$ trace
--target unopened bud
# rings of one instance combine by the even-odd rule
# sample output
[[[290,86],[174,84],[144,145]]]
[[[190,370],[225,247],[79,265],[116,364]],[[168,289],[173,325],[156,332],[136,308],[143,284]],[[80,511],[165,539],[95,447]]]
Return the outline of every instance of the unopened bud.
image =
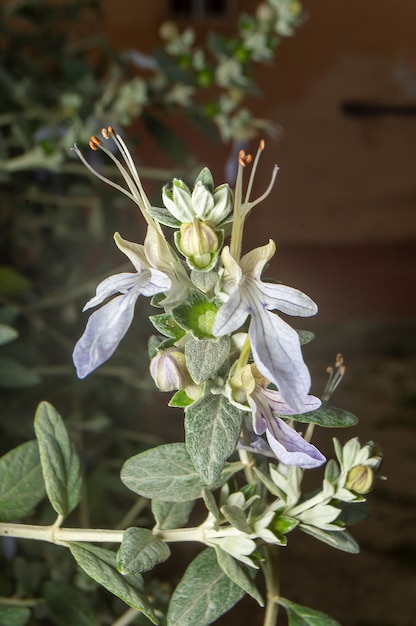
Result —
[[[203,269],[210,265],[213,255],[218,251],[219,243],[214,226],[209,222],[201,222],[196,217],[192,223],[182,223],[180,229],[180,249],[185,256],[191,259],[194,265],[199,268]]]
[[[345,485],[347,489],[352,491],[361,495],[368,493],[371,489],[373,485],[374,481],[374,473],[371,467],[364,465],[359,465],[354,467],[348,472],[347,479]]]
[[[158,352],[151,361],[149,366],[151,375],[158,389],[162,391],[171,391],[184,389],[192,382],[189,375],[186,365],[185,354],[175,347],[170,347],[162,352]]]

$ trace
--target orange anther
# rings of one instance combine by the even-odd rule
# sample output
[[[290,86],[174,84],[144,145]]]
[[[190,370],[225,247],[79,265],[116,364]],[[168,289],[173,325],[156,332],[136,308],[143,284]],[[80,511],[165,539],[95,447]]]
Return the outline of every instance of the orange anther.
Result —
[[[265,141],[262,139],[261,138],[259,145],[259,150],[262,151],[264,150],[265,146]]]
[[[102,136],[106,139],[109,139],[109,134],[108,129],[104,128],[102,128],[101,132]]]

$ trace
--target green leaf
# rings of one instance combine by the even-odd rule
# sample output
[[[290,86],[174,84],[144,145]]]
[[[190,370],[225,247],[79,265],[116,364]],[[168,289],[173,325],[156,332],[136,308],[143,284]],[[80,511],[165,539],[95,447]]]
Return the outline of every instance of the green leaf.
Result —
[[[260,606],[264,606],[264,602],[258,590],[251,579],[233,557],[223,550],[219,545],[215,545],[214,547],[216,554],[218,563],[225,574],[237,585],[257,601]]]
[[[214,320],[218,309],[218,304],[214,301],[210,301],[205,295],[198,291],[193,291],[185,303],[173,309],[172,314],[175,320],[183,329],[192,331],[195,336],[201,339],[209,337],[213,338],[211,331]]]
[[[173,443],[160,446],[146,451],[132,457],[125,462],[121,470],[121,479],[124,484],[135,493],[150,499],[157,499],[169,502],[185,502],[199,498],[205,485],[199,476],[183,443]],[[237,471],[242,468],[240,463],[234,463],[225,468],[218,481],[212,488],[220,486],[225,482]]]
[[[289,626],[341,626],[339,622],[323,613],[298,604],[283,598],[279,598],[278,603],[285,608],[288,616],[288,622]]]
[[[214,395],[210,394],[197,401],[186,410],[185,419],[186,447],[194,465],[199,475],[205,483],[211,484],[218,480],[227,458],[235,451],[241,428],[242,412],[231,404],[223,395]]]
[[[273,532],[279,536],[284,535],[292,531],[298,525],[299,521],[294,518],[287,516],[281,515],[273,520],[272,524]]]
[[[213,339],[200,339],[190,336],[185,345],[185,356],[188,369],[193,381],[197,384],[204,382],[215,375],[223,364],[229,354],[230,344],[230,338],[226,336]]]
[[[196,178],[194,183],[194,187],[196,186],[198,182],[201,182],[212,194],[214,191],[214,182],[212,174],[208,167],[204,167],[200,172]]]
[[[155,328],[163,335],[170,338],[177,340],[184,336],[185,332],[175,321],[171,315],[166,313],[148,317]]]
[[[359,546],[353,538],[346,530],[334,531],[329,531],[308,525],[299,524],[298,528],[304,532],[325,543],[335,548],[348,553],[354,554],[358,554],[360,550]]]
[[[7,388],[21,388],[33,386],[39,384],[41,380],[40,376],[19,363],[13,359],[1,356],[0,359],[0,387]]]
[[[36,412],[34,426],[39,446],[42,469],[48,497],[55,511],[62,516],[68,515],[79,503],[81,495],[81,478],[80,463],[73,444],[70,440],[62,418],[53,406],[46,402],[40,402]]]
[[[327,401],[323,401],[320,407],[314,411],[302,414],[291,415],[290,418],[302,423],[314,423],[322,427],[335,428],[339,428],[355,426],[358,422],[358,418],[348,411],[335,407],[330,406]]]
[[[207,293],[213,290],[218,280],[218,272],[213,270],[209,271],[202,271],[192,270],[190,275],[192,283],[200,290],[204,293]]]
[[[29,514],[40,500],[46,495],[40,460],[38,444],[35,440],[24,443],[0,458],[0,522],[11,522],[22,518]]]
[[[43,594],[49,609],[60,625],[67,626],[95,626],[96,620],[93,608],[85,596],[73,587],[60,581],[59,582],[51,581],[47,581],[42,588]]]
[[[18,337],[18,333],[13,327],[0,323],[0,345],[3,345],[8,343],[12,341]]]
[[[217,522],[219,520],[220,514],[216,501],[214,496],[210,490],[204,487],[202,494],[203,499],[206,507],[209,512],[214,518]]]
[[[151,509],[156,521],[158,529],[165,530],[180,528],[186,525],[189,519],[189,516],[193,508],[195,503],[194,501],[182,502],[169,502],[153,499],[151,503]]]
[[[207,626],[233,607],[244,595],[244,591],[229,578],[219,567],[214,550],[209,548],[198,555],[188,567],[182,579],[173,593],[169,606],[167,617],[167,626]]]
[[[234,527],[244,533],[250,534],[252,531],[248,524],[246,518],[244,511],[240,508],[236,506],[232,505],[225,505],[221,507],[221,512],[229,523]]]
[[[121,575],[117,568],[116,554],[109,550],[86,543],[72,542],[69,547],[71,552],[80,568],[87,573],[90,577],[127,604],[141,612],[151,621],[155,624],[159,623],[157,619],[147,597],[142,590],[143,584],[143,578],[139,575],[130,577]]]
[[[31,614],[29,609],[25,607],[12,607],[0,606],[0,626],[25,626],[29,620]]]
[[[176,228],[180,228],[181,222],[172,215],[169,210],[163,207],[155,207],[153,206],[148,208],[149,214],[158,222],[169,227]]]
[[[167,406],[174,407],[178,407],[182,408],[188,406],[194,402],[186,393],[184,390],[178,390],[172,397],[169,402]]]
[[[119,572],[125,575],[136,574],[151,570],[157,564],[167,560],[170,555],[170,550],[167,544],[155,537],[149,529],[131,527],[124,532],[122,542],[117,554],[117,565]]]

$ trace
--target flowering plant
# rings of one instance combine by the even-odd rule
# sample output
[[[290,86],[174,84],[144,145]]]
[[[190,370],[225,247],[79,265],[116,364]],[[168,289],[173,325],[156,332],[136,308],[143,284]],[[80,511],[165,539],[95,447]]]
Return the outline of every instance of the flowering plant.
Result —
[[[321,399],[310,394],[311,378],[300,349],[312,334],[293,328],[274,311],[303,318],[317,313],[316,303],[298,289],[261,279],[263,270],[276,251],[273,241],[242,255],[244,224],[250,212],[270,193],[278,171],[274,169],[268,189],[257,199],[250,198],[254,177],[264,145],[261,141],[245,191],[242,177],[252,158],[242,150],[239,155],[236,186],[233,192],[226,184],[215,187],[210,170],[202,169],[192,189],[176,178],[162,188],[163,207],[151,206],[130,153],[121,137],[110,127],[102,131],[103,138],[91,137],[90,148],[102,151],[115,163],[125,183],[124,187],[96,172],[75,145],[74,151],[89,170],[135,202],[148,225],[144,245],[128,241],[116,232],[115,243],[133,265],[135,272],[123,272],[104,279],[83,309],[94,309],[72,357],[79,377],[84,379],[111,357],[131,325],[138,296],[151,297],[151,304],[161,311],[149,318],[157,333],[149,341],[150,373],[159,390],[172,393],[168,405],[184,409],[185,442],[159,445],[127,458],[121,469],[121,481],[130,491],[150,501],[154,524],[151,528],[134,525],[118,530],[61,527],[63,522],[81,500],[81,466],[61,417],[49,403],[40,403],[35,419],[36,441],[26,443],[0,459],[4,479],[0,494],[0,536],[42,539],[68,548],[81,570],[131,607],[117,624],[134,622],[140,612],[154,624],[202,626],[212,623],[247,593],[262,607],[265,603],[264,626],[275,626],[279,608],[286,610],[290,626],[320,624],[335,626],[338,622],[317,610],[305,607],[281,596],[277,566],[278,550],[288,542],[287,535],[296,528],[338,549],[355,554],[360,549],[346,527],[363,516],[359,505],[371,488],[382,457],[372,441],[362,446],[356,437],[343,445],[334,438],[336,459],[329,460],[310,442],[315,426],[336,428],[356,425],[355,416],[328,403],[345,372],[342,356],[338,355]],[[169,600],[167,611],[143,574],[170,557],[170,542],[198,542],[206,547],[190,564]],[[58,519],[50,527],[9,523],[26,516],[46,493]],[[311,493],[303,492],[304,471],[327,464],[319,488]],[[199,526],[189,526],[190,513],[201,504],[205,513]],[[266,591],[265,601],[256,584],[257,572],[263,572]],[[95,545],[102,542],[120,543],[117,551]],[[122,157],[114,156],[114,146]]]

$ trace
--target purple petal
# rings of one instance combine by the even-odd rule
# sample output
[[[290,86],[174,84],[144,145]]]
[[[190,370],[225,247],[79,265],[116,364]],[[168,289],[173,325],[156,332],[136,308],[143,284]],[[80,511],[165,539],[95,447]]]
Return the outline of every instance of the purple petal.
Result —
[[[130,325],[133,317],[135,303],[140,292],[136,290],[123,295],[117,296],[92,314],[89,319],[84,333],[77,343],[73,353],[73,359],[79,378],[84,378],[95,369],[111,357]]]
[[[273,414],[286,415],[294,415],[300,412],[294,410],[286,403],[284,401],[281,395],[278,391],[263,388],[262,393],[266,397]],[[307,395],[302,409],[300,413],[304,413],[318,409],[321,405],[321,400],[313,395]]]
[[[142,271],[137,280],[137,287],[142,295],[149,297],[159,293],[167,292],[171,288],[172,284],[171,279],[164,273],[158,270],[152,269]]]
[[[87,310],[100,304],[107,298],[111,296],[119,293],[123,294],[128,292],[130,289],[135,287],[137,278],[137,273],[118,273],[120,274],[113,275],[100,282],[96,289],[96,295],[85,304],[83,311]]]
[[[239,289],[236,289],[227,301],[221,306],[216,315],[212,328],[212,335],[219,337],[228,334],[240,328],[247,318],[249,311],[246,302],[242,299],[241,294]]]
[[[271,448],[278,460],[287,465],[297,466],[308,469],[320,466],[325,462],[325,458],[316,447],[304,440],[300,434],[279,418],[275,418],[274,420],[269,422],[267,427],[266,434],[267,439]]]
[[[263,301],[266,308],[271,310],[276,309],[286,314],[304,317],[315,315],[318,310],[316,303],[308,296],[302,292],[291,287],[279,284],[267,283],[257,281],[257,285],[263,296]]]
[[[311,384],[309,372],[303,360],[298,333],[276,315],[267,311],[258,300],[252,299],[251,323],[249,329],[249,336],[255,362],[260,372],[269,380],[277,386],[285,402],[295,411],[301,412]]]

